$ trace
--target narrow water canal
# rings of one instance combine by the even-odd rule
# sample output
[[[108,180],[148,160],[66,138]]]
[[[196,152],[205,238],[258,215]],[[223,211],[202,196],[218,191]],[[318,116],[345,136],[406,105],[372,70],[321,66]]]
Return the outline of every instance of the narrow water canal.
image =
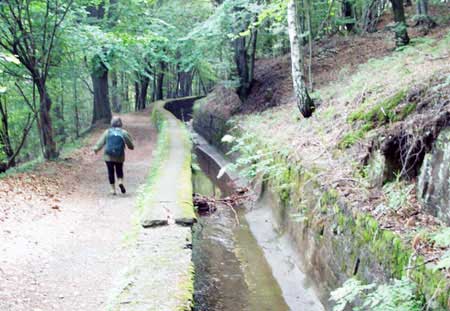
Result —
[[[225,207],[208,216],[201,217],[195,229],[193,250],[194,262],[196,270],[195,291],[195,311],[237,310],[260,311],[284,311],[289,309],[283,298],[281,290],[273,276],[270,267],[252,234],[241,210],[239,212],[239,226],[236,222],[234,214],[230,209]],[[197,153],[197,158],[202,171],[195,171],[193,179],[194,191],[204,195],[220,197],[229,194],[230,189],[225,181],[218,183],[213,182],[218,170],[206,160],[204,155]]]
[[[238,209],[239,224],[237,224],[233,211],[226,207],[221,207],[212,215],[199,217],[199,222],[194,226],[193,257],[195,268],[195,304],[194,311],[324,311],[325,309],[318,297],[325,297],[316,291],[314,284],[299,267],[302,266],[286,232],[276,231],[273,227],[274,221],[270,203],[260,200],[252,211],[248,212],[244,208]],[[233,192],[229,177],[225,174],[219,181],[216,177],[221,167],[205,152],[196,147],[195,156],[199,169],[194,171],[193,178],[194,191],[199,194],[221,198]],[[182,121],[191,120],[192,107],[195,97],[165,106]],[[217,161],[217,151],[211,151]],[[204,148],[206,141],[201,143]]]
[[[290,310],[297,311],[320,311],[324,310],[314,293],[305,280],[306,278],[288,256],[280,250],[288,245],[283,245],[284,239],[279,240],[267,220],[257,216],[252,226],[247,222],[246,211],[238,208],[239,225],[236,221],[234,213],[227,207],[219,207],[216,212],[208,216],[200,217],[194,231],[193,256],[196,271],[195,290],[195,311],[285,311]],[[218,165],[202,152],[197,150],[196,154],[197,162],[202,170],[195,170],[193,178],[194,192],[219,198],[228,195],[232,192],[230,181],[226,175],[218,181],[216,177],[219,169]],[[254,225],[265,231],[255,230]],[[264,222],[258,224],[258,219]]]

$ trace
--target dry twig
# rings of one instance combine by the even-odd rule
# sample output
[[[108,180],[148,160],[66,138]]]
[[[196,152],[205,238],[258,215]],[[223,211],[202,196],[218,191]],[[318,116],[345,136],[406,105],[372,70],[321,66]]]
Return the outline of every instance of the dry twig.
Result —
[[[240,205],[241,205],[252,197],[248,192],[249,188],[242,188],[244,189],[239,189],[233,194],[229,196],[222,198],[216,198],[205,196],[198,194],[194,194],[193,200],[195,205],[200,213],[211,213],[217,210],[217,205],[222,204],[230,208],[234,215],[237,224],[240,225],[238,214],[235,208]]]

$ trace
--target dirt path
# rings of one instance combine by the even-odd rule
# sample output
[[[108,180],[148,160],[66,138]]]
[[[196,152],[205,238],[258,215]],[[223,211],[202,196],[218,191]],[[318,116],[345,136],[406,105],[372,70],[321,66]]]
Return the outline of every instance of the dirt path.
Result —
[[[132,217],[139,188],[144,182],[149,169],[155,137],[154,131],[150,124],[149,112],[123,116],[124,126],[132,135],[136,142],[137,150],[127,152],[127,161],[125,165],[125,176],[128,193],[124,196],[113,196],[108,194],[109,189],[106,178],[106,169],[100,155],[95,157],[87,147],[80,149],[63,162],[44,164],[34,172],[15,175],[0,180],[0,311],[39,311],[56,310],[73,311],[88,310],[96,311],[104,308],[118,271],[127,264],[131,255],[125,250],[126,235],[132,228]],[[89,142],[93,143],[101,132],[99,129]]]

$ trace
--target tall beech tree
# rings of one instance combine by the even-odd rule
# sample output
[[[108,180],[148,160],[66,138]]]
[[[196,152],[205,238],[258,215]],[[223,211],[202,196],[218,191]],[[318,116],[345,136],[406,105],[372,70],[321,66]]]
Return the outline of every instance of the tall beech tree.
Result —
[[[314,102],[309,95],[304,78],[303,57],[303,49],[300,38],[303,32],[298,17],[298,5],[296,0],[289,0],[287,6],[287,11],[288,27],[291,50],[291,58],[292,76],[294,91],[298,108],[304,117],[307,118],[311,116],[315,108]]]
[[[257,30],[252,30],[249,37],[241,36],[235,39],[233,43],[234,51],[234,58],[237,70],[239,81],[238,93],[241,98],[244,99],[248,96],[252,85],[254,73],[254,68],[256,48],[257,34]]]
[[[138,73],[137,78],[135,84],[135,109],[136,111],[141,110],[146,108],[147,102],[147,96],[148,90],[150,83],[150,79],[151,73],[149,68],[146,70],[148,71],[143,74]]]
[[[102,56],[97,55],[93,58],[91,67],[92,69],[91,76],[93,88],[94,95],[93,106],[93,113],[92,122],[93,124],[99,121],[109,122],[112,116],[110,103],[109,98],[108,70],[108,68],[104,61]]]
[[[160,61],[159,66],[156,73],[156,83],[154,92],[154,96],[155,100],[162,100],[164,97],[164,89],[163,91],[165,73],[167,66],[166,62],[162,61]]]
[[[93,124],[99,121],[109,122],[112,116],[111,107],[109,97],[109,84],[108,76],[109,70],[108,65],[105,61],[109,52],[107,48],[102,48],[98,54],[94,55],[91,61],[91,76],[94,96],[93,101],[93,111],[92,124]],[[101,23],[105,17],[105,5],[103,1],[97,6],[90,6],[88,9],[90,16],[93,19],[94,23]]]
[[[234,31],[237,37],[233,40],[234,58],[239,81],[238,92],[241,99],[245,99],[249,94],[252,85],[254,74],[254,67],[256,51],[256,47],[258,32],[256,28],[250,27],[257,19],[257,15],[238,2],[239,3],[234,4],[233,10],[234,14]],[[257,1],[249,1],[249,4],[255,4]]]
[[[53,62],[54,50],[60,35],[60,29],[73,3],[72,0],[66,1],[63,3],[57,0],[38,1],[20,0],[5,0],[0,3],[0,46],[17,57],[23,66],[27,69],[38,92],[40,105],[38,110],[40,137],[42,141],[44,158],[49,159],[54,159],[58,157],[58,152],[54,136],[54,131],[50,112],[52,105],[52,100],[48,91],[47,84],[50,68]]]

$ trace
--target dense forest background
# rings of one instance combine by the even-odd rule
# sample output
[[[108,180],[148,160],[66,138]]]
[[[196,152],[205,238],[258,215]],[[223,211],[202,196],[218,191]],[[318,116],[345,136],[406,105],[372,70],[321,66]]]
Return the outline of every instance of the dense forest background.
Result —
[[[305,118],[314,113],[315,103],[310,94],[315,86],[312,74],[313,54],[317,46],[332,37],[377,32],[382,15],[388,14],[391,20],[382,27],[392,31],[397,48],[401,48],[409,43],[408,26],[418,26],[423,34],[448,19],[446,2],[438,0],[389,0],[192,0],[109,0],[7,0],[0,3],[0,173],[21,163],[43,159],[57,159],[62,149],[74,143],[98,122],[109,122],[112,113],[144,110],[153,100],[206,94],[218,83],[235,89],[244,103],[248,96],[254,79],[255,58],[273,58],[290,53],[294,91],[298,107]],[[445,12],[438,18],[431,18],[428,13],[428,5]],[[412,24],[406,25],[405,7],[415,13]]]

